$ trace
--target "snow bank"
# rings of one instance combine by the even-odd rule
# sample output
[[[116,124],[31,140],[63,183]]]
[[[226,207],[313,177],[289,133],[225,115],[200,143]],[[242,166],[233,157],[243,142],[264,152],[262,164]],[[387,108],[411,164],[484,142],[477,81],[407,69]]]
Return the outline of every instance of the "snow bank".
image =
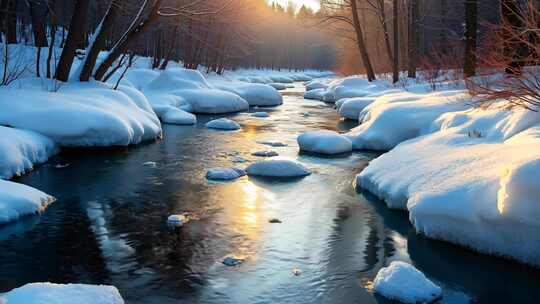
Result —
[[[274,106],[281,105],[283,101],[280,93],[276,89],[271,86],[264,84],[256,83],[252,83],[228,82],[226,83],[221,82],[217,83],[214,83],[214,86],[222,90],[226,91],[231,92],[240,96],[248,102],[250,106]]]
[[[5,304],[65,304],[69,303],[86,304],[123,304],[124,302],[117,288],[113,286],[101,285],[73,284],[56,284],[55,283],[31,283],[15,289],[7,293],[0,297],[0,304],[3,296]]]
[[[214,88],[199,71],[177,68],[173,68],[162,72],[154,79],[141,88],[145,95],[147,95],[154,108],[166,106],[176,107],[196,113],[216,114],[242,111],[248,109],[249,105],[245,100],[236,94],[224,91]]]
[[[57,92],[50,92],[42,88],[42,79],[24,79],[11,87],[0,89],[0,124],[7,125],[21,129],[31,130],[50,138],[61,146],[104,146],[137,144],[143,141],[152,140],[162,135],[160,122],[143,95],[134,89],[126,87],[122,90],[112,90],[105,84],[96,82],[63,84]]]
[[[301,151],[305,151],[323,154],[337,154],[344,153],[352,151],[352,144],[350,140],[346,137],[335,132],[331,131],[324,130],[322,131],[313,131],[304,133],[297,138],[298,143]]]
[[[34,164],[38,163],[42,163],[48,160],[48,158],[57,152],[57,148],[52,140],[34,132],[4,127],[0,126],[0,178],[8,179],[15,175],[20,175],[27,171],[32,169]]]
[[[197,120],[195,115],[175,107],[169,106],[163,107],[156,107],[156,113],[161,119],[163,123],[171,124],[184,125],[191,125],[196,124]]]
[[[283,178],[290,177],[301,177],[306,176],[312,174],[309,170],[301,164],[297,162],[291,160],[283,159],[270,159],[256,162],[247,167],[246,171],[248,175],[252,176],[275,177],[279,177]]]
[[[538,177],[540,157],[540,114],[522,109],[507,110],[500,109],[478,109],[444,114],[434,122],[426,135],[403,143],[370,163],[357,177],[357,185],[368,190],[386,202],[390,208],[408,209],[410,219],[417,231],[429,237],[447,241],[470,247],[481,252],[509,257],[538,266],[540,262],[540,183]]]
[[[232,180],[240,177],[246,175],[246,173],[243,169],[237,168],[212,168],[208,170],[206,174],[206,178],[210,180]]]
[[[221,119],[216,119],[208,122],[205,125],[207,128],[225,130],[237,130],[241,128],[241,126],[236,122],[232,120],[225,118],[219,118]]]
[[[0,224],[4,224],[8,222],[16,220],[23,216],[37,214],[45,210],[45,208],[55,200],[55,198],[36,189],[22,184],[15,183],[10,181],[0,180]]]
[[[340,99],[336,104],[337,109],[338,107],[338,112],[340,116],[345,118],[354,120],[358,120],[361,111],[370,104],[377,98],[375,97],[357,97],[355,98],[348,98]]]
[[[442,114],[448,112],[464,110],[471,106],[466,102],[471,99],[466,91],[458,90],[456,91],[448,91],[425,94],[419,94],[404,92],[385,95],[378,98],[360,112],[359,117],[362,124],[351,130],[347,135],[353,143],[353,148],[359,150],[367,149],[374,150],[387,150],[391,149],[401,142],[419,136],[424,130],[428,129],[432,122]]]
[[[394,261],[389,266],[379,270],[374,281],[374,290],[385,297],[405,303],[430,303],[441,297],[442,293],[441,288],[425,277],[425,275],[410,264],[398,261]]]

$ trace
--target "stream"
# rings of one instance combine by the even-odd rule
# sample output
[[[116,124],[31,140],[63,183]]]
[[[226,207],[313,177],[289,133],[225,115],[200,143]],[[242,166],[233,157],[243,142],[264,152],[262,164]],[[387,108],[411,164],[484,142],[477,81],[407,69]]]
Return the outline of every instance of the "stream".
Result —
[[[327,129],[344,132],[355,126],[353,122],[341,121],[330,104],[302,99],[303,87],[297,83],[295,88],[284,91],[284,104],[280,107],[253,109],[249,111],[269,111],[270,118],[255,118],[246,113],[227,115],[199,116],[196,126],[163,125],[164,138],[159,141],[126,148],[65,150],[31,172],[14,180],[47,192],[59,199],[40,216],[28,217],[18,222],[0,227],[0,293],[30,282],[111,284],[117,287],[127,303],[393,303],[371,292],[371,282],[380,268],[395,260],[410,262],[443,288],[444,297],[439,303],[536,303],[540,297],[540,271],[517,263],[484,255],[446,243],[427,239],[415,233],[405,212],[388,210],[383,203],[367,193],[357,192],[351,184],[355,177],[378,153],[358,152],[338,157],[323,157],[299,153],[295,138],[304,131]],[[314,172],[303,179],[280,181],[247,177],[229,182],[213,182],[205,179],[206,170],[213,167],[245,167],[251,162],[263,159],[250,154],[262,150],[274,150],[284,157],[295,158]],[[220,117],[231,117],[244,127],[238,131],[218,131],[205,128],[205,122]],[[190,211],[200,217],[175,230],[166,225],[168,215]],[[244,263],[230,268],[220,262],[230,254],[246,259]],[[270,147],[260,141],[281,141],[286,147]],[[269,223],[275,217],[282,223]]]

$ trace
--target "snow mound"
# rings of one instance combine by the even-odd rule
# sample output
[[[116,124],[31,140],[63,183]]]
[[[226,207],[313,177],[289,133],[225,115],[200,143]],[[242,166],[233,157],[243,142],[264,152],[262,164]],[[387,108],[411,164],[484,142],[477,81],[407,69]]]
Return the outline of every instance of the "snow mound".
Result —
[[[117,288],[113,286],[101,285],[73,284],[56,284],[47,282],[45,283],[30,283],[18,288],[14,289],[3,295],[7,304],[67,304],[71,303],[75,304],[123,304],[124,302]],[[0,304],[2,299],[0,296]]]
[[[316,89],[304,92],[304,98],[307,99],[319,100],[323,101],[323,97],[326,92],[326,90],[321,88],[322,89]]]
[[[50,139],[34,132],[4,127],[0,126],[0,178],[8,179],[16,175],[20,175],[27,171],[32,169],[34,164],[39,163],[44,163],[51,156],[58,151],[54,142]]]
[[[0,89],[0,124],[7,125],[21,129],[31,130],[50,138],[60,146],[106,146],[135,144],[145,141],[152,140],[161,136],[161,124],[153,111],[144,95],[132,88],[124,87],[124,90],[112,90],[105,84],[96,82],[82,83],[64,83],[56,93],[43,90],[41,80],[27,79],[28,81],[20,81],[17,88],[8,88]]]
[[[354,120],[358,120],[361,111],[375,100],[375,97],[358,97],[356,98],[348,98],[340,99],[336,104],[340,116],[345,118]]]
[[[23,216],[37,214],[43,212],[48,205],[55,201],[55,198],[43,192],[28,186],[10,181],[0,180],[0,224],[2,224],[16,220]]]
[[[321,82],[317,80],[313,80],[305,84],[306,91],[311,91],[317,89],[326,89],[328,86],[328,84]]]
[[[301,135],[297,139],[298,143],[301,151],[305,151],[310,152],[324,154],[337,154],[344,153],[352,151],[352,142],[346,137],[335,132],[331,131],[324,130],[322,131],[315,131],[307,132]]]
[[[171,124],[184,125],[191,125],[196,124],[197,121],[196,116],[183,110],[173,107],[170,106],[166,107],[159,108],[160,113],[158,115],[161,119],[163,123]]]
[[[283,101],[281,94],[277,90],[271,86],[265,84],[255,83],[242,83],[238,82],[236,83],[233,82],[229,83],[216,83],[213,85],[222,90],[231,92],[238,95],[244,99],[248,102],[250,106],[274,106],[281,105]]]
[[[301,177],[306,176],[312,174],[309,170],[301,164],[297,162],[291,160],[283,159],[271,159],[269,160],[259,161],[248,166],[246,170],[247,174],[251,176],[276,177],[286,178],[287,177]]]
[[[213,89],[188,89],[175,92],[180,96],[188,103],[189,103],[194,113],[209,114],[220,114],[237,112],[247,110],[249,106],[248,102],[239,96],[229,92]]]
[[[237,130],[241,128],[241,126],[236,122],[232,120],[225,118],[219,118],[221,119],[217,119],[207,122],[205,125],[207,128],[225,130]]]
[[[272,87],[277,90],[284,90],[288,88],[289,86],[285,84],[281,83],[269,83],[268,85]]]
[[[212,168],[208,170],[206,174],[206,178],[210,180],[232,180],[240,177],[246,175],[246,172],[242,169],[232,167],[234,168]]]
[[[398,93],[390,94],[379,97],[372,103],[361,111],[359,118],[362,124],[350,131],[347,135],[353,143],[353,148],[359,150],[367,149],[374,150],[390,150],[400,143],[409,139],[414,138],[420,135],[442,114],[448,112],[465,110],[471,106],[465,101],[470,100],[469,94],[465,91],[453,91],[437,92],[428,94]]]
[[[441,297],[442,293],[441,288],[425,277],[425,275],[410,264],[398,261],[394,261],[389,266],[379,270],[374,281],[374,290],[385,297],[390,299],[397,300],[404,303],[430,303]]]
[[[494,109],[477,109],[444,114],[433,123],[428,134],[401,144],[389,152],[372,161],[357,177],[357,186],[368,190],[383,200],[390,208],[405,209],[409,211],[409,217],[416,230],[428,237],[447,241],[469,247],[480,252],[513,258],[525,263],[540,266],[540,191],[540,181],[537,177],[540,167],[540,114],[522,109],[507,110],[499,107]]]
[[[291,78],[286,76],[276,75],[270,75],[269,77],[273,82],[278,83],[292,83],[295,81]]]
[[[269,112],[255,112],[250,115],[253,117],[265,118],[271,116],[267,113]]]

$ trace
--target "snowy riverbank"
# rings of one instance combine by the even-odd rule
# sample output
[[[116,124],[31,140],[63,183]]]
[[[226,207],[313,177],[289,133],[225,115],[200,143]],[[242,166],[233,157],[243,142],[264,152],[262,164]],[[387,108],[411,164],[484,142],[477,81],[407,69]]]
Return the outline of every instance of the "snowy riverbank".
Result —
[[[354,149],[391,150],[372,162],[357,176],[356,184],[376,195],[391,208],[408,210],[410,220],[417,231],[429,237],[447,241],[468,247],[481,252],[508,257],[533,265],[540,266],[540,185],[540,181],[536,178],[540,170],[540,113],[517,108],[506,109],[503,101],[487,109],[473,108],[471,98],[461,82],[445,83],[433,92],[426,82],[394,88],[384,81],[369,83],[362,78],[351,77],[330,82],[313,82],[308,84],[307,96],[327,102],[335,102],[341,117],[357,119],[361,124],[346,135],[353,143]]]

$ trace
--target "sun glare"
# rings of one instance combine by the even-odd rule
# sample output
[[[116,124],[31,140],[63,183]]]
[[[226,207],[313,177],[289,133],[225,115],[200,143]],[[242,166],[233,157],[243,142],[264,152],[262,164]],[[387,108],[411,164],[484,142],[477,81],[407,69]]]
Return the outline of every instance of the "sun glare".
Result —
[[[297,9],[304,5],[309,8],[317,11],[318,10],[320,9],[320,2],[317,0],[269,0],[270,3],[276,3],[284,7],[287,7],[288,3],[291,2],[298,7],[297,8]]]

